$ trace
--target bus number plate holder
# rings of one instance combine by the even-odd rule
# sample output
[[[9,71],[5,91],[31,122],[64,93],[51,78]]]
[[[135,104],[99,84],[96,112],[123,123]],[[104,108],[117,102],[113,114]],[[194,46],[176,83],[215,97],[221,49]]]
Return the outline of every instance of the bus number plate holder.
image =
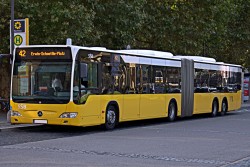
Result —
[[[36,124],[47,124],[49,122],[46,120],[33,120],[33,123]]]

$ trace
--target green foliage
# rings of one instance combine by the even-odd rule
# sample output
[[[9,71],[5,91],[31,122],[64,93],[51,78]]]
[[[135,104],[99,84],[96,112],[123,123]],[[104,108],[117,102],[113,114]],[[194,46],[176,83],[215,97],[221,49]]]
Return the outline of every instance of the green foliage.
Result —
[[[3,53],[9,53],[9,43],[10,39],[9,38],[10,34],[10,30],[9,28],[10,24],[9,19],[10,21],[10,5],[8,0],[2,0],[2,2],[0,1],[0,33],[0,54]]]
[[[152,1],[146,0],[128,1],[122,0],[117,1],[111,0],[77,0],[69,1],[63,0],[59,1],[43,0],[45,1],[27,0],[21,1],[15,1],[15,18],[29,18],[30,24],[30,44],[65,44],[67,38],[72,38],[74,45],[97,46],[101,46],[113,49],[123,49],[129,44],[134,48],[138,48],[168,51],[181,55],[202,55],[215,58],[219,61],[231,63],[240,64],[246,67],[250,67],[250,0],[226,0],[222,1],[200,0],[156,0]],[[0,11],[2,17],[0,19],[0,53],[9,53],[9,31],[10,9],[10,0],[1,0]]]
[[[18,18],[23,18],[28,17],[30,22],[30,44],[65,44],[67,38],[72,38],[75,44],[79,45],[83,45],[89,42],[94,37],[91,36],[93,29],[93,20],[95,13],[91,8],[87,8],[80,0],[69,1],[65,0],[61,1],[48,1],[50,0],[39,1],[23,0],[16,4],[16,14]],[[87,2],[84,3],[88,4]]]
[[[126,45],[130,44],[131,45],[135,46],[135,36],[137,32],[142,30],[142,24],[144,20],[145,16],[142,6],[145,2],[145,0],[129,1],[122,0],[118,1],[110,0],[99,0],[99,4],[95,6],[96,15],[94,21],[95,28],[97,41],[96,41],[95,45],[104,46],[109,48],[118,49],[124,49]]]

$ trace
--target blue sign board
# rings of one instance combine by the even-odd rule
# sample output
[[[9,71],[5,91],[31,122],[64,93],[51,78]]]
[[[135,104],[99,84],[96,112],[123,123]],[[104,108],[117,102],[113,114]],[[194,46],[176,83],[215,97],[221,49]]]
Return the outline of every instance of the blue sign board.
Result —
[[[23,32],[25,32],[25,26],[26,28],[25,24],[25,20],[15,20],[14,23],[14,33]]]

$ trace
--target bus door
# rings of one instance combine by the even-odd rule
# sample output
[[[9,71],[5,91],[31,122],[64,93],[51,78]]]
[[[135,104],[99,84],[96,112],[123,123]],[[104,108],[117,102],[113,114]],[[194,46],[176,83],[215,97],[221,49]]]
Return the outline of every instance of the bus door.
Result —
[[[74,101],[78,104],[77,106],[77,110],[81,113],[82,119],[82,120],[86,122],[90,122],[94,124],[100,122],[100,96],[98,96],[99,92],[99,88],[98,84],[100,81],[100,67],[99,63],[95,59],[96,54],[100,53],[98,52],[83,50],[79,50],[77,60],[76,60],[74,80],[73,85],[73,89]]]
[[[136,83],[138,82],[136,76],[137,71],[136,70],[136,65],[131,63],[126,65],[126,74],[127,82],[126,80],[127,89],[124,95],[124,103],[122,117],[123,120],[130,120],[139,118],[140,110],[139,101],[140,103],[140,94],[138,94],[137,84]]]
[[[142,74],[141,80],[142,86],[141,84],[142,90],[141,94],[142,93],[140,101],[140,117],[143,118],[161,117],[166,116],[166,96],[164,95],[165,91],[165,85],[163,79],[163,74],[165,70],[166,69],[162,66],[152,66],[142,65],[141,70],[141,76]]]

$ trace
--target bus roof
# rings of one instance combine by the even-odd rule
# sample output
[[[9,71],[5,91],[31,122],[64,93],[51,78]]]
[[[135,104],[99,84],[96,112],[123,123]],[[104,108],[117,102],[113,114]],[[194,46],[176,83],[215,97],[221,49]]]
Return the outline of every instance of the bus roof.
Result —
[[[232,64],[221,62],[217,62],[214,58],[199,56],[190,56],[176,55],[178,56],[174,56],[181,59],[183,58],[190,59],[194,60],[195,63],[203,63],[210,64],[219,65],[228,66],[232,66],[242,68],[242,66],[234,64]]]
[[[140,50],[142,49],[135,50],[129,49],[131,50],[119,50],[117,51],[122,53],[129,54],[133,54],[145,56],[155,58],[172,58],[175,56],[172,53],[168,52],[159,51],[151,50]]]
[[[95,51],[106,52],[121,54],[127,54],[133,56],[146,57],[162,59],[167,59],[172,60],[179,61],[184,58],[194,60],[195,63],[200,63],[211,64],[228,66],[232,66],[242,68],[240,65],[230,64],[229,64],[222,62],[215,62],[217,61],[213,58],[206,57],[200,56],[177,55],[175,56],[171,53],[170,52],[166,52],[153,50],[133,49],[125,50],[113,50],[107,49],[104,47],[90,47],[71,45],[26,45],[28,46],[24,46],[16,47],[17,48],[23,48],[42,47],[70,47],[74,49],[82,49]],[[131,60],[132,57],[128,58]]]
[[[207,62],[214,63],[217,61],[213,58],[198,56],[188,56],[178,55],[174,57],[182,58],[191,59],[195,61],[202,62]]]

